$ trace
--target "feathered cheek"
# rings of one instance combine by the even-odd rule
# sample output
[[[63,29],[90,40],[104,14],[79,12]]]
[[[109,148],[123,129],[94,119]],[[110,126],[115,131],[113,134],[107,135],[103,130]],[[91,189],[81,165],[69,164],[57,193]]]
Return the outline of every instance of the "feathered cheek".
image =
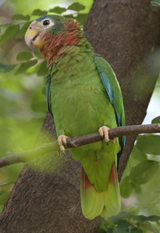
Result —
[[[42,48],[44,45],[42,40],[39,34],[36,30],[30,29],[28,29],[25,35],[25,41],[27,45],[31,48],[33,47],[38,48]]]

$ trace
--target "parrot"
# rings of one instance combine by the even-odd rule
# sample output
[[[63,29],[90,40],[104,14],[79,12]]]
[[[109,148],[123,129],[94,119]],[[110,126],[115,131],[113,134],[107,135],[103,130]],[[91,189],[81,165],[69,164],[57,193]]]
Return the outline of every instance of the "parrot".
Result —
[[[31,48],[38,48],[44,58],[47,62],[48,75],[46,79],[46,100],[49,112],[52,114],[55,124],[60,148],[63,152],[68,138],[81,136],[99,132],[102,138],[101,141],[74,148],[69,149],[73,158],[81,163],[81,180],[80,185],[81,207],[84,217],[91,220],[99,216],[107,218],[117,214],[121,208],[121,201],[120,190],[117,172],[118,162],[125,145],[125,138],[124,136],[110,140],[108,130],[112,128],[123,126],[125,125],[125,118],[122,93],[118,82],[114,72],[109,63],[102,57],[94,52],[93,48],[84,35],[84,32],[80,24],[74,18],[67,18],[60,15],[44,15],[33,21],[29,26],[25,34],[25,42]]]

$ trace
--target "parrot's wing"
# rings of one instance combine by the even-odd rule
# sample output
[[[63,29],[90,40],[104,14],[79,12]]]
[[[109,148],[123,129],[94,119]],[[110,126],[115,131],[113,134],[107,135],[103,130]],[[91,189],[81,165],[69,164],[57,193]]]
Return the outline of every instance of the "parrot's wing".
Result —
[[[96,65],[96,66],[101,78],[106,91],[110,101],[114,109],[116,117],[117,125],[120,126],[124,126],[125,124],[125,118],[124,111],[123,100],[121,90],[118,82],[116,78],[115,74],[113,70],[107,61],[103,58],[97,55],[94,57],[94,61]],[[121,151],[119,152],[118,157],[119,158],[122,153],[125,143],[125,138],[124,136],[119,138],[119,142],[121,147]]]
[[[51,79],[51,75],[49,74],[46,79],[46,102],[48,109],[48,110],[51,114],[53,117],[53,114],[51,110],[51,96],[50,89]]]

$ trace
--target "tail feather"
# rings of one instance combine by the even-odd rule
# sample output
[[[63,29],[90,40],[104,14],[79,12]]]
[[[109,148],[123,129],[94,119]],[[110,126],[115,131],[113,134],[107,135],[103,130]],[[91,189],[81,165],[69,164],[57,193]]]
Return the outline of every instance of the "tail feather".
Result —
[[[108,189],[102,192],[97,192],[94,186],[90,182],[82,166],[81,175],[81,201],[82,211],[84,216],[89,219],[92,219],[100,215],[105,218],[115,215],[119,212],[121,207],[121,203],[119,185],[117,172],[115,163],[114,163],[111,170],[109,181]]]
[[[94,185],[91,184],[82,166],[81,173],[81,205],[83,214],[86,218],[91,219],[95,218],[95,217],[100,215],[102,211],[104,204],[103,205],[102,193],[98,193],[95,188]]]
[[[116,214],[120,211],[121,207],[121,203],[120,192],[118,178],[117,170],[115,164],[115,162],[112,167],[109,181],[109,185],[107,190],[103,192],[103,199],[105,207],[101,215],[103,217],[109,217]]]

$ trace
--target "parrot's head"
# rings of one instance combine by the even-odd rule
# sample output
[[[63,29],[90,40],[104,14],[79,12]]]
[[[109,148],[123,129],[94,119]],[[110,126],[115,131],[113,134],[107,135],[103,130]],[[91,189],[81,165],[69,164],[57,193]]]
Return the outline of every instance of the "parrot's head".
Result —
[[[39,48],[42,54],[45,58],[50,56],[49,55],[54,52],[54,55],[58,54],[58,53],[62,48],[63,47],[67,45],[75,45],[79,43],[83,38],[84,40],[83,32],[79,24],[76,20],[72,19],[69,19],[61,16],[55,15],[45,15],[33,21],[30,25],[25,35],[25,41],[27,45],[31,48]]]

